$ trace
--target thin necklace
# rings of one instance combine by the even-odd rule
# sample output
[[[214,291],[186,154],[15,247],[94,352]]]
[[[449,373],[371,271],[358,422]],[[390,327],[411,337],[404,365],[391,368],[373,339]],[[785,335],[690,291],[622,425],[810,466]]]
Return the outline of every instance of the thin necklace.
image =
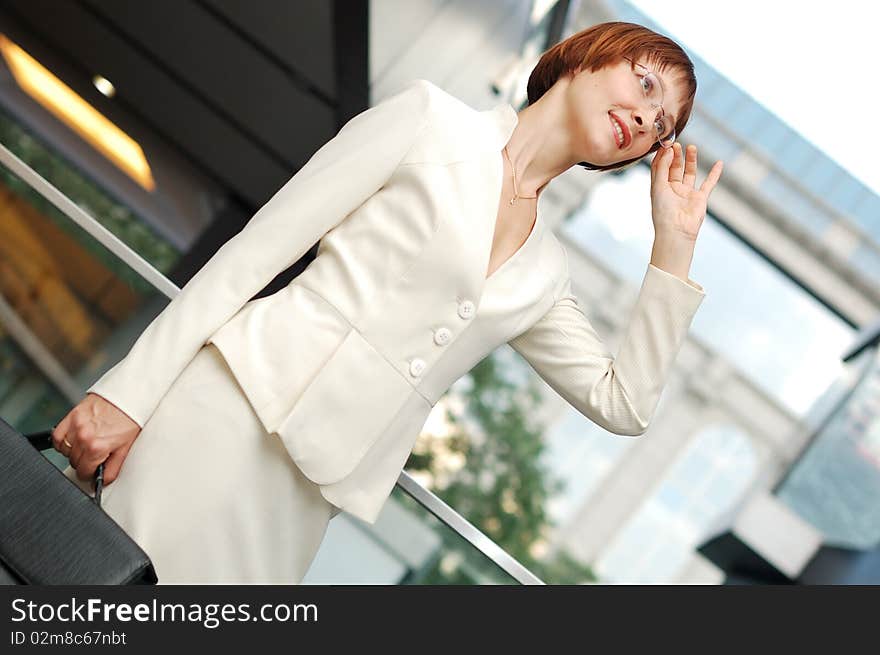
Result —
[[[509,156],[506,144],[503,150],[510,164],[512,171],[513,182],[514,190],[514,195],[509,202],[510,205],[514,205],[516,200],[519,198],[528,199],[533,199],[537,198],[537,195],[531,196],[522,196],[518,195],[516,181],[516,175],[515,168]]]

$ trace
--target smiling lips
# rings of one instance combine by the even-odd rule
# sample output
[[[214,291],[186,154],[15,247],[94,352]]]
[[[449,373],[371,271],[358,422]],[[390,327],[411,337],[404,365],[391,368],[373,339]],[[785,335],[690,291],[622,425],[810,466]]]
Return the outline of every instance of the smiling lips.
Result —
[[[629,145],[631,138],[629,131],[624,123],[617,118],[613,113],[609,112],[609,115],[615,140],[619,149],[624,148]]]

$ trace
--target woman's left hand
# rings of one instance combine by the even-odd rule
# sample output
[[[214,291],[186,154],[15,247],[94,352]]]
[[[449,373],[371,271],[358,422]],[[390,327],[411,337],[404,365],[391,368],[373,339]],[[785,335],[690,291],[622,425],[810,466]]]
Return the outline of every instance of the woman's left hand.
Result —
[[[652,217],[656,235],[665,234],[672,234],[695,240],[706,214],[708,198],[718,181],[722,172],[723,162],[719,160],[715,162],[699,189],[695,188],[697,170],[697,147],[691,143],[684,154],[680,143],[676,142],[672,148],[662,149],[656,152],[651,165],[651,189]]]

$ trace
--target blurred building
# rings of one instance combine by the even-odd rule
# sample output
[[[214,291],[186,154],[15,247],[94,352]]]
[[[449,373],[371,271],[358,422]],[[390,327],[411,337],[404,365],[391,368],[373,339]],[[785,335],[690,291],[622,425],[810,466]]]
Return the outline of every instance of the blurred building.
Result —
[[[623,0],[569,2],[550,0],[313,2],[190,0],[144,3],[131,0],[7,0],[0,8],[0,143],[71,202],[62,210],[39,193],[40,182],[8,163],[0,167],[3,214],[0,237],[0,415],[24,432],[42,429],[65,414],[87,386],[125,353],[142,329],[169,301],[168,279],[179,287],[349,118],[415,77],[427,78],[477,109],[504,101],[522,107],[526,77],[542,51],[569,34],[605,20],[627,20],[664,30]],[[700,86],[693,116],[681,139],[698,144],[703,174],[716,158],[726,163],[697,247],[691,275],[707,292],[648,434],[635,439],[613,435],[590,423],[545,385],[544,420],[548,467],[567,487],[550,502],[555,525],[544,545],[547,558],[564,552],[592,567],[603,582],[719,582],[749,578],[735,564],[750,552],[782,581],[797,579],[831,547],[834,557],[870,551],[880,540],[880,518],[871,506],[880,458],[873,345],[845,364],[843,354],[880,313],[880,198],[693,54]],[[649,259],[652,235],[646,165],[615,175],[571,169],[549,186],[538,209],[568,250],[575,293],[599,333],[614,352]],[[334,519],[306,583],[417,583],[434,567],[454,581],[507,582],[513,580],[485,550],[454,546],[467,532],[435,519],[434,510],[397,489],[374,527],[342,514]],[[315,248],[258,294],[265,295],[283,287],[314,258]],[[507,346],[496,353],[520,377],[534,374]],[[136,259],[98,237],[103,229],[138,254]]]
[[[864,391],[857,405],[849,398],[872,353],[844,365],[842,355],[880,311],[878,264],[880,258],[879,197],[692,52],[699,86],[693,115],[680,140],[698,145],[702,176],[717,158],[725,162],[724,175],[711,200],[710,213],[699,240],[691,276],[708,291],[649,432],[637,440],[615,437],[588,423],[558,398],[559,415],[547,430],[571,489],[560,501],[560,523],[555,544],[593,563],[605,582],[722,582],[724,569],[697,549],[710,538],[738,529],[742,539],[773,554],[787,577],[795,580],[824,544],[874,549],[880,541],[880,517],[871,509],[878,481],[877,460],[869,457],[877,414],[872,394]],[[547,189],[559,217],[558,228],[580,270],[573,272],[575,290],[600,334],[619,339],[650,252],[651,237],[648,166],[610,177],[597,174],[588,186],[582,171],[571,171],[571,193],[561,197],[559,186]],[[628,2],[583,2],[572,32],[605,20],[627,20],[668,33]],[[832,410],[841,417],[828,424]],[[844,419],[855,411],[860,420]]]

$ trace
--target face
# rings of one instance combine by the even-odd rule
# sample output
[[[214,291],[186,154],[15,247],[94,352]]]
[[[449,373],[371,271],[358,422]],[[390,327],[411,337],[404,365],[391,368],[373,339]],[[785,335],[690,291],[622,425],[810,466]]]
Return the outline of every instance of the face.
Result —
[[[672,126],[681,111],[684,88],[672,69],[662,71],[644,57],[635,62],[644,66],[658,78],[663,91],[662,109],[653,107],[642,91],[647,82],[640,80],[645,71],[637,66],[634,72],[629,61],[623,59],[617,63],[592,72],[585,70],[578,72],[572,79],[567,90],[569,113],[578,155],[583,155],[579,160],[605,166],[646,155],[656,141],[655,123],[662,110]]]

